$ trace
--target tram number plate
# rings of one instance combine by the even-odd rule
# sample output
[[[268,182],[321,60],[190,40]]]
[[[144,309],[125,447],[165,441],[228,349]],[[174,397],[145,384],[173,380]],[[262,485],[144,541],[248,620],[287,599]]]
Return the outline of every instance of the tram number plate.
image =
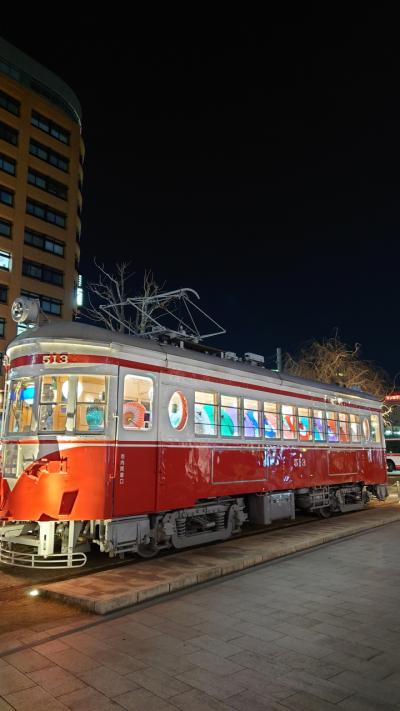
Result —
[[[56,363],[68,363],[68,354],[58,353],[54,353],[50,354],[44,354],[42,357],[42,362],[44,365],[48,365]]]

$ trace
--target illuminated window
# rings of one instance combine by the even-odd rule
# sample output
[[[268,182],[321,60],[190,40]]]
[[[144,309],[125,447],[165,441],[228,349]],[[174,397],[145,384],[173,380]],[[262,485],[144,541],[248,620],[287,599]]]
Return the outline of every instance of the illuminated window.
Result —
[[[282,405],[282,420],[283,438],[287,440],[291,440],[296,439],[297,435],[296,432],[295,411],[295,407],[288,405]]]
[[[339,442],[339,435],[338,422],[337,417],[338,413],[334,411],[327,411],[326,415],[327,421],[328,442]]]
[[[35,381],[31,378],[21,378],[13,381],[12,380],[8,396],[9,402],[8,427],[8,433],[16,432],[17,433],[31,431],[33,405],[35,396]]]
[[[316,442],[320,441],[324,441],[326,438],[324,422],[324,410],[313,410],[313,435]]]
[[[65,431],[67,418],[68,386],[69,375],[53,376],[43,376],[41,385],[39,411],[39,430],[43,432],[49,431],[56,432],[60,432]]]
[[[83,375],[78,377],[77,382],[76,421],[76,431],[89,433],[102,432],[105,426],[106,388],[106,377],[101,375]]]
[[[126,375],[124,382],[123,409],[122,418],[123,428],[129,430],[150,430],[152,426],[153,393],[154,389],[152,379],[148,377],[132,375]]]
[[[361,434],[360,417],[354,414],[350,414],[350,422],[351,442],[361,442]]]
[[[8,252],[1,250],[0,251],[0,269],[2,269],[6,271],[10,271],[11,269],[11,254]]]
[[[244,433],[245,437],[260,437],[260,404],[257,400],[245,399],[243,401],[243,411]]]
[[[178,431],[183,430],[186,425],[188,417],[188,413],[187,400],[184,394],[177,390],[171,397],[168,406],[168,415],[171,426]]]
[[[370,424],[368,417],[363,417],[362,420],[362,428],[363,438],[366,442],[370,440],[371,431]]]
[[[372,441],[379,443],[381,440],[380,429],[379,420],[379,416],[374,414],[371,414],[371,423]]]
[[[349,416],[345,413],[339,413],[339,436],[340,442],[350,442],[349,427]]]
[[[312,420],[310,414],[311,414],[309,408],[298,408],[298,422],[299,440],[304,441],[308,441],[312,440]]]
[[[263,414],[264,418],[264,434],[266,438],[270,439],[274,439],[279,437],[278,424],[278,405],[275,403],[264,402],[264,410]]]
[[[194,417],[195,429],[195,434],[200,435],[217,435],[216,402],[216,395],[212,393],[196,391],[195,394]]]
[[[221,395],[220,420],[220,428],[221,436],[230,437],[239,435],[239,429],[238,425],[239,421],[239,398],[232,396]]]

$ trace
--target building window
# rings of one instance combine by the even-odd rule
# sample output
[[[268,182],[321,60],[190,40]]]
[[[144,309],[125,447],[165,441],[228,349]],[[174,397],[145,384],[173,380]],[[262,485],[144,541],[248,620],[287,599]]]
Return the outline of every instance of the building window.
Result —
[[[24,235],[24,241],[25,243],[44,251],[49,252],[61,257],[64,257],[64,251],[65,247],[64,243],[49,237],[46,235],[35,231],[29,228],[25,228]]]
[[[57,140],[64,144],[69,145],[70,141],[70,132],[60,126],[54,122],[35,111],[32,111],[31,124],[37,128],[48,134]]]
[[[4,318],[0,318],[0,337],[3,338],[4,338],[5,334],[5,324],[6,322]]]
[[[20,102],[12,97],[8,94],[1,90],[0,91],[0,107],[13,114],[16,116],[20,116]]]
[[[0,202],[8,206],[12,207],[14,203],[14,193],[11,191],[7,189],[2,186],[0,186]]]
[[[28,170],[28,183],[53,195],[63,200],[67,200],[68,194],[68,190],[67,186],[55,180],[48,176],[42,174],[30,168]]]
[[[50,297],[25,290],[21,290],[21,294],[26,297],[39,300],[40,306],[43,312],[57,316],[61,316],[62,310],[62,301]]]
[[[6,271],[10,271],[11,269],[11,265],[12,261],[10,253],[2,250],[0,250],[0,269],[2,269]]]
[[[27,198],[26,209],[27,213],[45,221],[60,227],[64,229],[66,228],[66,216],[65,214],[55,210],[49,206],[35,201],[30,198]]]
[[[14,159],[7,156],[3,154],[0,154],[0,170],[1,170],[11,175],[15,175],[16,173],[16,162]]]
[[[11,238],[12,236],[12,223],[2,218],[0,218],[0,235],[2,236]]]
[[[69,172],[69,159],[65,157],[48,147],[32,139],[30,141],[29,150],[30,154],[44,161],[65,172]]]
[[[4,285],[0,285],[0,303],[6,304],[8,299],[8,286]]]
[[[7,124],[0,121],[0,139],[1,139],[13,145],[18,146],[18,131]]]
[[[62,287],[63,285],[63,272],[54,269],[45,265],[29,261],[25,259],[23,260],[22,271],[23,275]]]

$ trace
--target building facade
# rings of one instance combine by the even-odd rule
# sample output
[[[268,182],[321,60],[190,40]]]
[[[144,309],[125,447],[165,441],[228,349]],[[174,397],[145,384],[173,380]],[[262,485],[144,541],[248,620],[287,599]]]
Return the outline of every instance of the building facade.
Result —
[[[81,134],[81,110],[79,102],[72,90],[57,76],[0,37],[0,353],[4,352],[6,344],[17,334],[17,326],[11,319],[10,308],[14,299],[21,294],[39,299],[42,311],[51,319],[72,320],[75,311],[80,248],[84,146]],[[1,377],[0,390],[3,390]],[[0,409],[2,396],[0,391]]]

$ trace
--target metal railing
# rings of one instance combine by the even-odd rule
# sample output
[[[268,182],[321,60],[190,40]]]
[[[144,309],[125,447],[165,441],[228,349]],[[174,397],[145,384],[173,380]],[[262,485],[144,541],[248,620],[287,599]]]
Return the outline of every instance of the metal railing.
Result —
[[[9,547],[9,544],[0,540],[0,563],[11,566],[23,568],[50,569],[78,568],[84,566],[87,561],[87,557],[83,552],[52,554],[46,557],[41,556],[36,553],[32,553],[25,551],[18,551]]]

